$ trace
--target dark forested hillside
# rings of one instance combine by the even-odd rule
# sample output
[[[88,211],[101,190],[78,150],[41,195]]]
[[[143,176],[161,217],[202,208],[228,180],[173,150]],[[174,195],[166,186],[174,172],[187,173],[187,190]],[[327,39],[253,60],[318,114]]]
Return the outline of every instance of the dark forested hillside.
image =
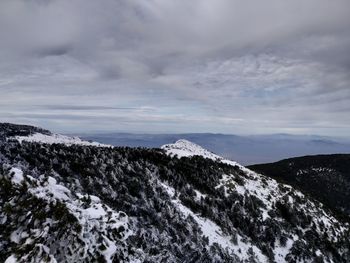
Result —
[[[0,142],[0,262],[201,262],[349,262],[350,256],[349,225],[338,220],[318,202],[308,198],[296,190],[208,152],[198,146],[185,141],[159,149],[116,147],[102,147],[74,144],[35,142],[13,136],[18,135],[13,125],[10,136],[6,135]]]
[[[49,131],[38,127],[26,125],[20,125],[8,123],[0,123],[0,139],[4,140],[6,137],[19,136],[28,136],[32,134],[37,133],[48,135],[52,133]]]
[[[350,154],[336,154],[334,155],[323,155],[309,156],[287,159],[274,163],[254,165],[249,167],[251,169],[257,172],[267,175],[296,187],[312,196],[338,212],[343,212],[348,215],[350,215]]]

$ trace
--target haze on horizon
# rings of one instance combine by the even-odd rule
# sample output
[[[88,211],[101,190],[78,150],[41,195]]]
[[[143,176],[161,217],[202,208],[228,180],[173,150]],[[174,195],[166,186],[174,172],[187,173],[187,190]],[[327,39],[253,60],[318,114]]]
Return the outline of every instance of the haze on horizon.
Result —
[[[37,125],[59,132],[120,131],[146,133],[165,133],[208,132],[232,134],[267,134],[271,133],[312,134],[334,136],[350,136],[350,1],[346,0],[270,0],[266,1],[240,0],[175,0],[103,0],[99,1],[85,0],[1,0],[0,8],[0,121]]]

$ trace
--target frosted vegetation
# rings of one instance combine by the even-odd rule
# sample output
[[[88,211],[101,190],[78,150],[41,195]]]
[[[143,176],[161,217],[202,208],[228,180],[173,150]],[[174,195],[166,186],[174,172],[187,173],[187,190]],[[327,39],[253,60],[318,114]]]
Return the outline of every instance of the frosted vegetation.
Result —
[[[222,158],[196,145],[184,140],[156,149],[117,147],[103,147],[59,141],[47,143],[23,139],[41,131],[16,134],[16,127],[2,127],[0,146],[0,262],[8,262],[229,262],[346,262],[350,259],[349,250],[349,226],[336,218],[319,203],[308,198],[291,187],[264,176],[255,173],[236,163]],[[20,142],[16,136],[22,136]]]

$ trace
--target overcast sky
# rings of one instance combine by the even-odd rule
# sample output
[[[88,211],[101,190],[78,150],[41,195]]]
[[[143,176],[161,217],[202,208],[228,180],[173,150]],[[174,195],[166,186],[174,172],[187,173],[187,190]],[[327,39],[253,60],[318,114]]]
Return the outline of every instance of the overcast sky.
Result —
[[[344,0],[171,0],[0,0],[0,121],[38,125],[59,132],[121,131],[138,132],[210,132],[244,134],[271,133],[313,134],[337,136],[350,136],[350,0]]]

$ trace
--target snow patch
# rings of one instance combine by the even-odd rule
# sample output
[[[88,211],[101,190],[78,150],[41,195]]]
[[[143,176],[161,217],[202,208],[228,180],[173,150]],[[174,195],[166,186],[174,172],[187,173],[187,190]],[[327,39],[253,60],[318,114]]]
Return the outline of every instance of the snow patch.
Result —
[[[10,169],[10,173],[13,173],[13,177],[11,179],[12,182],[16,184],[20,184],[24,179],[23,175],[23,171],[22,170],[18,168],[13,167]]]
[[[39,186],[28,190],[30,191],[30,192],[40,198],[44,198],[44,199],[50,194],[52,194],[55,199],[62,201],[66,201],[70,199],[69,194],[70,194],[70,190],[63,186],[58,184],[57,183],[56,179],[50,176],[49,176],[47,180],[48,181],[43,183],[42,182],[43,186]]]
[[[200,191],[196,190],[194,190],[196,194],[196,198],[195,196],[196,200],[201,200],[203,198],[204,199],[207,195],[206,194],[202,194]]]
[[[4,263],[16,263],[17,261],[16,257],[13,255],[12,255],[6,259]]]
[[[294,236],[293,239],[289,238],[288,239],[285,246],[281,246],[281,245],[274,248],[275,261],[278,262],[286,262],[286,260],[285,258],[290,251],[297,237],[298,236]]]

